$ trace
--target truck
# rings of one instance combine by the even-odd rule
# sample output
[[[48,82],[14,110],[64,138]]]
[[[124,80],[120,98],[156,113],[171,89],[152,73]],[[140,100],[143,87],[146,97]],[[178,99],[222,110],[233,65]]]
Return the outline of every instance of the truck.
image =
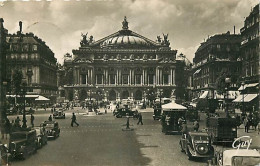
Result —
[[[231,145],[235,138],[237,138],[237,129],[236,120],[235,118],[231,118],[213,117],[209,117],[208,126],[208,133],[212,140],[213,144],[224,143],[227,145]]]

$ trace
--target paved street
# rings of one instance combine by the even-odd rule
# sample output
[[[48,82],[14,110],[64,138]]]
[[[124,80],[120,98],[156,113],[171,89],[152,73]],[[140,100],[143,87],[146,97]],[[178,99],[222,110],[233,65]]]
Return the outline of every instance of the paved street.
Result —
[[[73,109],[77,116],[77,120],[80,125],[79,127],[72,127],[70,126],[72,110],[66,111],[66,119],[57,119],[60,125],[61,131],[61,136],[55,140],[50,140],[47,146],[45,146],[35,154],[23,161],[13,161],[11,165],[18,166],[33,166],[38,165],[46,166],[97,165],[110,165],[117,166],[125,165],[129,166],[142,165],[150,165],[155,166],[160,165],[164,166],[172,165],[177,166],[190,165],[194,166],[206,164],[206,160],[189,161],[184,153],[181,153],[179,146],[180,135],[164,135],[161,131],[161,126],[160,121],[154,121],[152,118],[152,112],[148,109],[143,111],[143,119],[144,125],[137,125],[137,120],[130,119],[131,128],[133,128],[133,131],[121,131],[125,128],[126,118],[115,118],[109,110],[107,114],[91,116],[85,115],[86,111],[81,109]],[[41,110],[35,114],[35,125],[39,125],[43,121],[48,119],[50,112],[49,110],[45,112]],[[242,126],[238,131],[238,135],[250,135],[253,139],[253,145],[260,145],[260,140],[255,131],[250,130],[250,133],[244,134]],[[201,128],[205,128],[205,118],[204,114],[201,114]],[[29,114],[27,117],[28,122],[31,120]],[[9,119],[13,119],[17,116],[10,116]],[[191,126],[190,122],[187,126]]]
[[[152,113],[150,112],[143,113],[144,125],[137,125],[137,120],[130,119],[130,123],[134,129],[134,131],[122,131],[126,122],[126,118],[118,118],[113,117],[111,112],[105,115],[91,116],[87,116],[83,115],[83,110],[79,110],[79,116],[77,113],[77,118],[80,125],[79,127],[70,127],[71,110],[66,112],[67,116],[65,120],[61,119],[56,120],[59,122],[61,130],[61,136],[55,140],[49,141],[47,146],[44,147],[24,161],[14,161],[12,165],[22,166],[49,165],[56,166],[87,165],[117,165],[119,166],[126,165],[130,166],[135,165],[174,165],[179,166],[186,165],[205,165],[205,161],[189,161],[184,153],[181,153],[179,146],[179,135],[165,135],[161,133],[161,126],[159,121],[154,121],[152,118]],[[49,114],[40,113],[35,115],[36,121],[36,125],[48,118]]]

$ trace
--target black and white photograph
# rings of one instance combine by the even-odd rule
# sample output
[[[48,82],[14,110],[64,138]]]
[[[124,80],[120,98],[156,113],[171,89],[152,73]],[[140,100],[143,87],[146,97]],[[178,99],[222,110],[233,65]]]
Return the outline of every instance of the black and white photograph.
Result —
[[[259,0],[0,0],[0,166],[260,166],[260,142],[259,81],[260,75]]]

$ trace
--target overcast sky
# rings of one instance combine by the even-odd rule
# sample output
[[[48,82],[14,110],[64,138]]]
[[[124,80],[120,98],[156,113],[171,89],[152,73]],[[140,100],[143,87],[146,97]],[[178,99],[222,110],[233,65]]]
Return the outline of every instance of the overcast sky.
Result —
[[[63,55],[68,52],[72,54],[72,49],[77,49],[80,45],[81,33],[87,33],[94,36],[94,40],[98,40],[120,30],[122,27],[123,16],[127,16],[129,24],[129,29],[142,35],[152,40],[156,40],[156,36],[164,33],[168,33],[172,49],[178,50],[178,54],[182,53],[186,55],[188,59],[192,60],[194,54],[201,42],[209,36],[220,33],[233,32],[233,26],[236,25],[236,33],[239,33],[240,29],[243,25],[245,17],[249,15],[251,8],[257,4],[260,0],[109,0],[75,1],[77,0],[63,1],[56,0],[53,2],[35,2],[31,1],[27,2],[9,2],[0,3],[0,17],[4,18],[4,25],[9,31],[9,33],[14,33],[19,30],[18,21],[23,21],[23,33],[32,32],[44,40],[53,51],[57,59],[61,64],[63,61]]]

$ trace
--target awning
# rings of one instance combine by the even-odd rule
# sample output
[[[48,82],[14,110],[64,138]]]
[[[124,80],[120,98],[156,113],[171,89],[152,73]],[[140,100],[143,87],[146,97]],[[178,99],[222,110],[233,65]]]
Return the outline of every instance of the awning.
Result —
[[[240,92],[239,94],[239,91],[228,91],[228,99],[235,99],[238,95],[239,97]]]
[[[242,84],[238,90],[240,90],[240,91],[245,89],[248,88],[254,87],[259,85],[259,83],[254,83],[250,84],[245,84],[243,87]]]
[[[193,73],[195,74],[198,74],[201,70],[202,69],[197,69],[199,70],[195,70],[197,71]]]
[[[249,102],[256,98],[258,95],[259,94],[241,94],[243,95],[239,95],[235,100],[232,101],[235,102]]]
[[[40,96],[38,95],[25,95],[25,98],[38,98]],[[6,95],[6,97],[14,97],[12,98],[17,97],[18,97],[19,99],[20,95],[15,96],[17,95]]]
[[[37,101],[48,101],[51,100],[43,96],[39,95],[38,98],[34,99]]]
[[[256,98],[258,95],[259,94],[247,94],[247,96],[245,96],[244,101],[245,102],[249,102]]]
[[[208,91],[204,91],[203,94],[198,98],[202,99],[206,98],[208,94]]]
[[[174,103],[176,102],[172,102],[167,104],[162,105],[162,109],[165,111],[182,110],[186,110],[187,108],[181,105]]]
[[[243,102],[243,97],[244,99],[247,94],[243,94],[245,95],[240,95],[234,100],[231,102]]]

